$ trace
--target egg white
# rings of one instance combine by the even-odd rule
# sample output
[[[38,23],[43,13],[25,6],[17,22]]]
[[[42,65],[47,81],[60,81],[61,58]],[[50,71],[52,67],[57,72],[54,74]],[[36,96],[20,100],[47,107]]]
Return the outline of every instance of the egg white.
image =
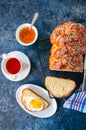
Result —
[[[33,97],[26,97],[25,99],[28,109],[32,111],[41,111],[43,108],[43,101],[42,104],[41,108],[35,108],[30,105],[30,101],[37,98]]]

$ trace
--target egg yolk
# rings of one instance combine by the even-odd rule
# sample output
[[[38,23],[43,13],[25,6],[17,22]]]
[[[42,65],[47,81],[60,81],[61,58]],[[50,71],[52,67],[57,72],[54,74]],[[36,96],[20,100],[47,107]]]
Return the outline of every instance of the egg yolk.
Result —
[[[42,101],[38,99],[33,99],[30,101],[30,105],[34,108],[41,108],[42,106]]]

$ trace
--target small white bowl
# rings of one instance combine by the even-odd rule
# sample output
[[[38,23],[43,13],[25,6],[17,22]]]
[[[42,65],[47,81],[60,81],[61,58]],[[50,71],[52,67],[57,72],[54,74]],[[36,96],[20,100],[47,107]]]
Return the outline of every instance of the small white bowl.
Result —
[[[25,43],[21,41],[19,37],[19,33],[21,30],[22,29],[26,27],[30,27],[32,25],[28,23],[23,23],[25,24],[22,24],[17,28],[16,33],[16,39],[18,42],[19,43],[22,45],[27,46],[31,45],[35,43],[38,37],[38,32],[36,27],[34,26],[32,26],[32,28],[35,32],[36,36],[35,34],[35,37],[33,41],[29,43]]]

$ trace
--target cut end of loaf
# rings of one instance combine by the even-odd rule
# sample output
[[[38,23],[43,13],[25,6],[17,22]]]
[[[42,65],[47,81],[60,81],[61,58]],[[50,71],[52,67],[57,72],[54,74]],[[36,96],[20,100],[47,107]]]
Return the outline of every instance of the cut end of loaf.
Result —
[[[69,96],[72,91],[73,90],[75,90],[73,89],[77,86],[76,85],[75,81],[74,81],[70,79],[59,78],[51,76],[47,76],[45,79],[45,85],[48,90],[51,94],[52,95],[55,97],[59,98],[68,96],[68,94]]]

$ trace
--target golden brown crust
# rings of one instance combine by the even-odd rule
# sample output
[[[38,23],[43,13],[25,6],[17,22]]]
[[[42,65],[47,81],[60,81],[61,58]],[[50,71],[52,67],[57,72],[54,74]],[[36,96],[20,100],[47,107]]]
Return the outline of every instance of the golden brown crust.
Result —
[[[69,53],[65,54],[62,56],[62,54],[59,58],[59,52],[58,50],[56,53],[58,52],[58,54],[56,55],[54,54],[49,57],[49,69],[52,70],[68,71],[75,72],[83,72],[83,56],[81,55],[70,55]]]
[[[56,27],[50,36],[50,42],[53,44],[50,51],[51,56],[49,58],[49,69],[52,70],[68,71],[77,72],[83,72],[83,57],[82,55],[86,53],[86,31],[85,27],[81,24],[69,21],[70,22],[65,22],[65,23],[60,25]]]
[[[71,33],[76,34],[80,32],[83,32],[85,29],[83,25],[79,23],[71,22],[73,21],[69,21],[67,22],[63,23],[65,24],[61,24],[56,27],[55,28],[50,36],[50,41],[53,45],[55,43],[56,39],[59,35],[62,35]]]

